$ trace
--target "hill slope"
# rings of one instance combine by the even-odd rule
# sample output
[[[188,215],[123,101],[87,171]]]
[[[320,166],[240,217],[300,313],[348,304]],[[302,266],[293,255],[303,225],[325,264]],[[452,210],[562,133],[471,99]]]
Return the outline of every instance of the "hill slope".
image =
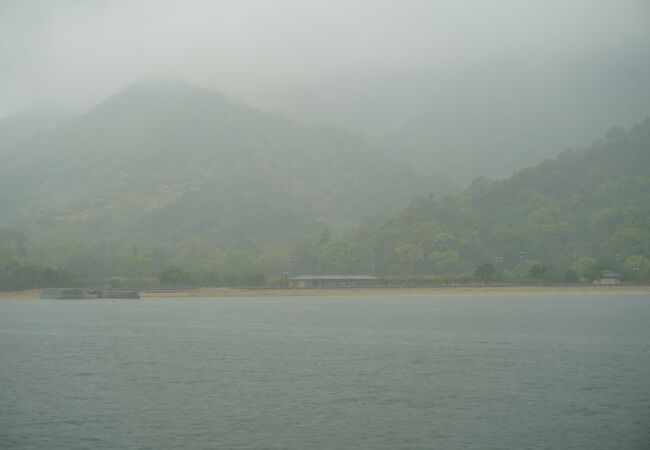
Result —
[[[615,127],[603,138],[595,141],[590,149],[564,152],[557,158],[520,171],[508,180],[487,181],[478,179],[463,194],[440,199],[426,198],[418,200],[389,220],[376,227],[370,227],[346,245],[357,245],[365,251],[366,258],[372,258],[378,271],[386,273],[437,274],[469,272],[482,263],[494,263],[500,268],[509,269],[531,260],[555,267],[567,267],[586,257],[608,262],[610,268],[622,270],[623,262],[633,257],[650,258],[650,119],[626,131]],[[323,255],[333,254],[327,247],[342,242],[307,248],[304,264],[325,266],[330,262]],[[368,259],[360,267],[369,267]]]
[[[304,127],[284,117],[258,111],[230,100],[215,92],[178,83],[146,82],[131,87],[104,102],[88,113],[68,120],[53,130],[42,132],[7,156],[0,170],[0,226],[15,226],[88,238],[138,236],[173,242],[192,236],[208,236],[212,243],[227,248],[236,248],[242,240],[258,244],[286,244],[298,241],[323,222],[333,224],[349,223],[365,215],[393,212],[415,196],[448,190],[450,184],[442,179],[418,175],[408,168],[387,160],[361,139],[349,133],[333,128]]]

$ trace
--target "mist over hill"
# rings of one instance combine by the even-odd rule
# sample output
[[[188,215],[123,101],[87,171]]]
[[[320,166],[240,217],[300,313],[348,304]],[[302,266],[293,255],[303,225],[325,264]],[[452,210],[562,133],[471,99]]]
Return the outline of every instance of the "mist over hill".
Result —
[[[0,120],[0,155],[3,155],[16,149],[17,146],[29,140],[36,134],[41,131],[53,128],[63,121],[67,116],[66,112],[53,107],[41,107],[35,106],[8,116]]]
[[[256,249],[262,245],[287,245],[302,240],[326,224],[336,230],[349,229],[363,216],[393,213],[417,195],[450,193],[451,183],[440,176],[424,176],[405,166],[389,160],[357,135],[331,127],[307,127],[280,115],[261,112],[212,91],[175,82],[141,82],[106,100],[87,113],[71,118],[53,129],[42,131],[7,155],[0,171],[2,177],[0,202],[2,227],[18,227],[33,235],[51,234],[89,240],[122,242],[127,239],[153,239],[172,246],[202,236],[218,249]]]
[[[395,68],[388,72],[334,80],[326,83],[292,87],[277,93],[271,102],[294,116],[318,122],[333,123],[362,133],[370,140],[385,148],[385,152],[423,172],[441,172],[453,175],[455,181],[468,185],[476,177],[508,177],[517,170],[556,156],[565,149],[589,146],[594,136],[602,135],[614,125],[627,128],[650,115],[650,64],[646,47],[633,46],[619,53],[605,52],[601,55],[539,58],[529,54],[527,58],[487,60],[452,70],[420,70],[412,72]]]
[[[619,449],[650,446],[650,0],[0,0],[0,450],[246,448],[391,450],[436,448]]]
[[[294,2],[251,2],[144,0],[133,2],[60,2],[0,1],[0,88],[0,262],[9,264],[8,280],[22,269],[44,279],[127,277],[154,285],[157,274],[191,273],[196,284],[242,284],[244,274],[276,276],[290,272],[384,273],[397,276],[471,273],[478,264],[499,262],[505,271],[524,260],[570,269],[574,254],[603,261],[649,256],[644,245],[644,177],[603,160],[594,169],[605,177],[597,183],[586,180],[592,160],[579,160],[580,171],[571,164],[593,140],[615,125],[626,129],[650,116],[650,31],[647,1],[470,2],[373,0]],[[616,199],[594,200],[593,196],[612,182],[638,186]],[[621,150],[631,133],[618,130],[603,139]],[[55,105],[75,115],[43,113],[29,105]],[[512,175],[561,154],[551,169],[547,164]],[[545,189],[564,185],[562,194],[550,197]],[[581,201],[567,207],[566,200],[575,197]],[[179,83],[137,80],[184,80]]]
[[[527,280],[534,271],[534,280],[575,281],[582,277],[595,277],[605,268],[639,279],[650,277],[650,184],[650,119],[626,131],[616,126],[587,149],[570,150],[503,180],[476,179],[464,193],[450,194],[450,184],[441,177],[429,178],[389,160],[358,136],[333,127],[306,127],[279,115],[260,112],[214,92],[177,83],[146,82],[135,85],[84,114],[38,134],[11,153],[2,167],[1,226],[17,228],[0,236],[0,253],[33,261],[88,277],[150,277],[173,265],[193,274],[195,283],[247,284],[242,274],[260,273],[274,276],[285,271],[324,273],[374,273],[398,276],[446,277],[472,273],[476,267],[490,267],[489,275]],[[35,272],[53,279],[69,279],[68,272],[47,272],[37,267]]]

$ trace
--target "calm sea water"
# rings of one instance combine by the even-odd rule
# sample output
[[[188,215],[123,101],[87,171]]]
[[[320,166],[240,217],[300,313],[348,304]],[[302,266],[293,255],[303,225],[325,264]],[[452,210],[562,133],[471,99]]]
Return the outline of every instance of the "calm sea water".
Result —
[[[5,449],[435,449],[650,449],[650,297],[637,295],[603,296],[575,296],[382,298],[191,299],[59,301],[0,301],[0,448]]]

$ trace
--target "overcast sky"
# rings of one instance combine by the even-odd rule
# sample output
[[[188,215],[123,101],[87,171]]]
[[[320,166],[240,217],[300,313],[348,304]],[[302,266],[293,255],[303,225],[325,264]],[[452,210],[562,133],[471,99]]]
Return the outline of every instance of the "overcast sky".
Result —
[[[396,71],[415,72],[420,70],[449,71],[490,60],[536,59],[549,60],[636,48],[648,48],[650,58],[650,0],[438,0],[195,0],[112,0],[0,0],[0,117],[38,103],[56,103],[80,108],[92,105],[129,84],[147,78],[178,79],[213,88],[250,101],[269,90],[303,84],[317,85],[326,79],[369,76]]]

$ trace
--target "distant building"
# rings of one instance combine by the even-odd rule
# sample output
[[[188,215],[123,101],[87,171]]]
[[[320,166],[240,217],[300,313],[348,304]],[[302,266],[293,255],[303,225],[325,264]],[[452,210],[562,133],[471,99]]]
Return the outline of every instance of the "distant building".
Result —
[[[604,285],[610,285],[619,284],[622,277],[622,275],[608,270],[604,270],[601,275],[602,277],[593,281],[593,284]]]
[[[50,288],[41,290],[41,299],[88,299],[93,297],[86,289],[78,288]]]
[[[342,288],[365,287],[370,287],[377,286],[381,280],[377,277],[365,275],[336,275],[332,276],[328,275],[303,275],[289,278],[290,287],[297,288]]]

